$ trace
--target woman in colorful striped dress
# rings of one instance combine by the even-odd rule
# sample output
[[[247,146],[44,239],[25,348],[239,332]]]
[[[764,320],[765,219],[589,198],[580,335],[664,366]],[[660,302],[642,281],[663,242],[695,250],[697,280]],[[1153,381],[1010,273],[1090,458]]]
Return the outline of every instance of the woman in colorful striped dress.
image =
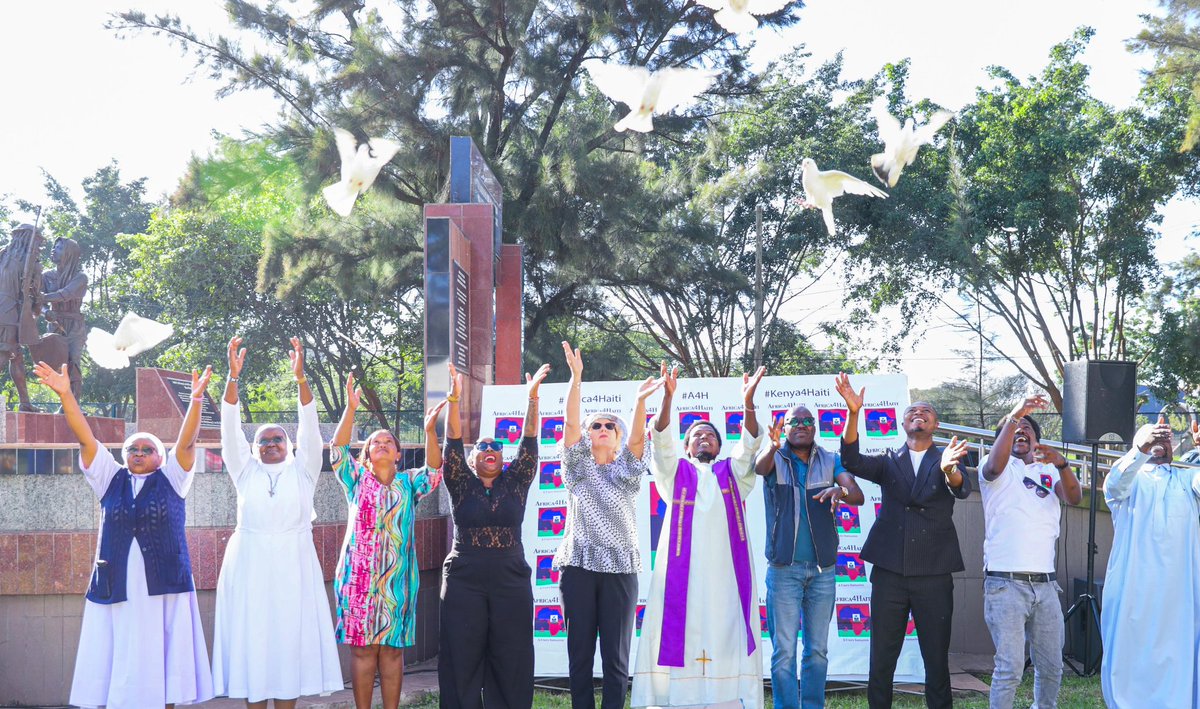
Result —
[[[356,708],[371,708],[374,682],[378,673],[384,709],[394,709],[399,705],[403,676],[403,648],[414,644],[417,594],[419,579],[413,532],[416,504],[440,484],[441,453],[436,447],[436,436],[427,435],[426,466],[399,471],[400,450],[397,440],[389,430],[377,430],[367,438],[357,461],[351,457],[349,447],[360,396],[351,374],[347,383],[347,406],[329,448],[334,473],[345,489],[349,505],[347,528],[335,581],[337,612],[337,640],[352,647],[351,676]],[[446,402],[442,402],[427,413],[425,427],[429,433]]]

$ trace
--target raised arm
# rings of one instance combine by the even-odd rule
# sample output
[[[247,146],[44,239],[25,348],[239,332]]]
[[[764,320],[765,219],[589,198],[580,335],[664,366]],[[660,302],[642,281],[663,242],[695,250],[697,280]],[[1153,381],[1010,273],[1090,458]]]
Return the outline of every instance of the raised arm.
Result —
[[[660,376],[663,382],[663,398],[659,413],[655,420],[655,428],[659,433],[667,430],[671,417],[671,404],[677,384],[679,370],[677,366],[672,369],[668,370],[667,364],[664,360],[661,365]]]
[[[539,387],[548,375],[550,371],[550,364],[542,364],[534,375],[526,374],[528,401],[526,414],[523,426],[523,438],[536,438],[539,433],[538,427],[539,409]]]
[[[859,450],[858,439],[858,416],[865,397],[865,386],[856,392],[850,384],[848,375],[840,372],[835,378],[835,388],[846,403],[848,414],[847,421],[843,432],[840,457],[844,466],[852,474],[877,483],[881,482],[886,473],[886,461],[880,456],[863,456]]]
[[[960,441],[956,436],[952,436],[951,441],[943,450],[939,465],[942,472],[946,478],[947,485],[956,497],[965,498],[969,493],[970,489],[961,460],[968,454],[968,445],[965,439]]]
[[[566,361],[571,374],[564,410],[564,427],[562,443],[565,448],[569,448],[579,442],[582,437],[581,422],[581,390],[583,367],[582,357],[578,349],[573,350],[568,341],[563,341],[562,345]]]
[[[448,404],[448,400],[443,400],[426,412],[424,422],[426,467],[437,469],[442,468],[442,452],[440,448],[436,431],[438,419]]]
[[[779,416],[774,420],[767,430],[768,445],[761,447],[755,461],[755,473],[761,476],[770,475],[775,469],[775,454],[781,449],[781,433],[783,425],[783,417]]]
[[[251,457],[251,447],[242,428],[238,394],[238,383],[246,352],[246,348],[239,348],[243,339],[236,336],[230,339],[227,350],[227,358],[229,371],[221,408],[221,441],[224,466],[237,486],[240,476]]]
[[[296,459],[301,468],[314,482],[321,472],[322,464],[322,440],[320,434],[319,421],[313,395],[309,386],[304,368],[305,362],[303,346],[297,337],[293,337],[289,339],[293,349],[288,352],[293,375],[298,385],[298,421],[296,441]]]
[[[627,442],[627,448],[634,457],[640,459],[644,456],[646,440],[645,424],[646,420],[646,399],[656,391],[663,386],[663,380],[649,377],[641,385],[637,391],[635,404],[629,428],[629,438]]]
[[[1045,409],[1049,406],[1049,401],[1043,395],[1037,395],[1026,399],[1009,413],[982,467],[981,473],[984,479],[990,482],[996,480],[1005,469],[1011,456],[1011,450],[1015,433],[1022,419],[1036,410]]]
[[[190,402],[179,431],[176,445],[174,450],[176,459],[183,471],[191,471],[195,462],[196,441],[199,433],[200,419],[204,395],[212,373],[211,365],[206,367],[202,374],[192,370],[192,385]]]
[[[661,368],[663,384],[663,398],[658,416],[651,431],[652,457],[651,469],[660,494],[665,497],[672,494],[674,479],[678,465],[678,438],[671,425],[671,402],[677,385],[678,367],[668,371],[665,361]]]
[[[89,426],[79,405],[72,392],[66,364],[56,371],[44,362],[40,361],[35,364],[34,373],[41,384],[47,386],[59,396],[68,426],[81,445],[81,461],[84,468],[90,467],[99,448],[99,444]]]
[[[348,446],[351,442],[354,425],[355,414],[360,403],[361,393],[357,387],[353,373],[349,373],[346,379],[346,405],[331,442],[331,446]]]
[[[1122,501],[1129,495],[1135,480],[1143,465],[1150,459],[1152,449],[1157,442],[1171,436],[1171,429],[1161,414],[1156,424],[1146,424],[1139,428],[1134,437],[1132,449],[1112,466],[1104,482],[1105,501],[1111,506]]]
[[[743,431],[747,433],[753,438],[758,438],[760,434],[757,419],[754,398],[757,387],[765,374],[765,366],[760,366],[753,375],[743,373],[743,382],[742,391],[744,402],[744,408]]]
[[[461,424],[460,401],[463,383],[463,378],[452,363],[448,365],[451,385],[451,390],[447,399],[449,403],[446,424],[446,434],[448,441],[452,439],[461,440]]]

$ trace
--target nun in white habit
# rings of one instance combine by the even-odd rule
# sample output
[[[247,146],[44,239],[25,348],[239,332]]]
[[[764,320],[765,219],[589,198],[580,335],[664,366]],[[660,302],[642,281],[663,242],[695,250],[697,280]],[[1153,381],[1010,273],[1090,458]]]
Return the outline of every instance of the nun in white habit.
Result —
[[[322,464],[322,446],[315,401],[304,374],[302,345],[293,337],[289,354],[299,391],[297,442],[294,453],[289,435],[278,425],[263,425],[256,432],[252,446],[242,431],[238,394],[238,380],[246,352],[237,336],[228,343],[229,375],[221,408],[222,458],[237,492],[237,525],[226,549],[217,586],[213,656],[213,677],[216,694],[245,699],[248,707],[265,707],[270,698],[278,709],[293,709],[298,696],[330,693],[344,688],[326,588],[313,540],[314,496]]]

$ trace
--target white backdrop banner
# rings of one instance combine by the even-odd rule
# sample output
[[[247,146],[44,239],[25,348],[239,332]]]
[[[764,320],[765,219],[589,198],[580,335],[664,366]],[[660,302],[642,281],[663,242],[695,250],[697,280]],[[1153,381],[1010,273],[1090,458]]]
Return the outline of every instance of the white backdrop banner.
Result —
[[[535,665],[536,676],[568,676],[566,626],[558,590],[558,574],[550,567],[564,530],[568,494],[561,481],[558,442],[562,437],[565,384],[543,384],[540,393],[540,466],[530,492],[523,528],[523,544],[533,577]],[[860,507],[842,505],[836,513],[840,539],[836,573],[837,590],[834,616],[829,626],[829,680],[866,680],[869,668],[870,606],[869,564],[858,556],[879,510],[881,498],[877,485],[859,480],[867,501]],[[765,377],[756,393],[757,415],[763,434],[771,419],[802,403],[812,410],[818,421],[817,444],[838,452],[847,414],[844,402],[834,389],[834,375]],[[741,378],[680,379],[673,406],[680,434],[697,418],[712,421],[724,435],[721,457],[728,457],[742,432]],[[873,455],[895,447],[905,440],[897,422],[908,402],[907,378],[901,375],[854,375],[853,386],[867,388],[859,435],[862,452]],[[481,436],[492,435],[504,443],[505,458],[511,460],[519,445],[527,400],[525,386],[486,386],[483,393]],[[654,551],[663,522],[669,514],[666,501],[659,497],[650,475],[645,476],[637,506],[639,543],[643,560],[635,635],[640,637],[645,600],[648,595]],[[764,676],[770,676],[770,651],[765,602],[765,513],[761,482],[745,500],[747,525],[751,535],[763,646]],[[582,389],[582,415],[600,411],[614,411],[627,420],[632,413],[638,382],[584,382]],[[896,673],[896,681],[922,682],[925,675],[911,618]],[[656,414],[662,395],[656,392],[647,403],[647,415]],[[597,652],[595,674],[600,676],[600,658]],[[638,639],[631,644],[636,657]]]

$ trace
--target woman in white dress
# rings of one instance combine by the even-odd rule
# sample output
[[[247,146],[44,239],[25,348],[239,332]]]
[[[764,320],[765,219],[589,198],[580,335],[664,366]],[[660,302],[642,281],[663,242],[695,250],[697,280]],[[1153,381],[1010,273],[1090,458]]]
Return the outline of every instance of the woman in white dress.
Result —
[[[71,390],[66,364],[58,371],[38,361],[35,376],[58,395],[69,427],[80,443],[80,468],[101,501],[102,518],[95,565],[87,593],[69,702],[74,706],[137,709],[203,702],[214,695],[185,536],[185,498],[191,486],[202,398],[211,374],[211,367],[198,376],[193,370],[191,399],[174,448],[168,456],[161,441],[153,435],[138,432],[124,441],[124,467],[95,438]]]
[[[228,346],[229,373],[221,413],[222,456],[237,493],[237,527],[227,546],[217,586],[213,660],[213,675],[216,694],[245,699],[248,709],[265,709],[270,698],[277,709],[293,709],[299,696],[330,693],[344,688],[327,594],[312,535],[316,484],[322,467],[322,446],[315,401],[304,373],[303,349],[298,339],[292,337],[291,365],[299,390],[299,413],[295,454],[285,430],[269,423],[257,429],[252,447],[242,431],[237,387],[246,352],[239,337],[233,337]]]

